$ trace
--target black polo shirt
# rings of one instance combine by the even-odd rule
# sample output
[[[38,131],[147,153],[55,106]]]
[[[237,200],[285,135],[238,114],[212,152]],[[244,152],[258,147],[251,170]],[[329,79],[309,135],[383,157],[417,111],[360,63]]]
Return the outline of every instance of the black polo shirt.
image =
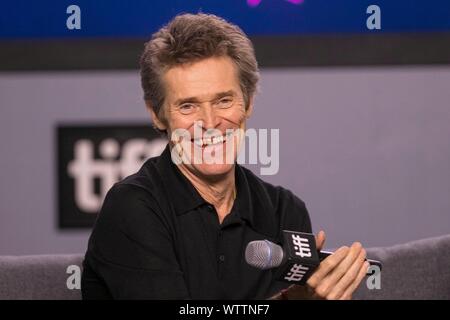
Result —
[[[284,229],[311,232],[311,223],[304,202],[284,188],[274,186],[261,180],[246,168],[236,165],[235,173],[237,194],[231,211],[220,224],[214,207],[204,200],[189,181],[171,160],[170,151],[168,145],[161,156],[148,159],[138,172],[115,184],[108,193],[91,235],[84,262],[82,281],[82,294],[84,299],[118,298],[125,299],[266,299],[288,285],[275,280],[273,270],[262,271],[246,264],[244,254],[249,241],[267,239],[278,243],[282,242],[280,231]]]

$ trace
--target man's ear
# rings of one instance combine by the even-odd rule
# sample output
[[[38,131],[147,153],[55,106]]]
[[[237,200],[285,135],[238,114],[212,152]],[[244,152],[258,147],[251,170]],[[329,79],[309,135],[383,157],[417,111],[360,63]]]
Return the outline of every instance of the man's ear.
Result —
[[[246,113],[246,118],[248,119],[252,115],[253,109],[254,96],[249,97],[248,106],[245,113]]]
[[[148,110],[150,113],[151,119],[154,125],[158,129],[163,131],[167,129],[167,128],[163,121],[160,119],[159,118],[154,110],[153,106],[152,106],[151,102],[146,100],[146,106]]]

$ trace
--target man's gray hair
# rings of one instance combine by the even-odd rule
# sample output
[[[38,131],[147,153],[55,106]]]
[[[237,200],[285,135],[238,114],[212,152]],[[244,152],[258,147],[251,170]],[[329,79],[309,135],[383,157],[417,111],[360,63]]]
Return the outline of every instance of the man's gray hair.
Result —
[[[225,56],[230,57],[237,67],[240,86],[242,91],[246,109],[249,105],[250,99],[256,91],[259,78],[259,72],[253,46],[250,40],[240,28],[215,15],[199,13],[197,14],[186,14],[178,15],[165,26],[152,35],[151,40],[145,44],[145,48],[140,60],[141,74],[141,83],[144,93],[144,99],[150,103],[158,118],[165,122],[164,116],[161,112],[165,99],[165,93],[161,75],[170,68],[179,65],[198,61],[207,58]]]

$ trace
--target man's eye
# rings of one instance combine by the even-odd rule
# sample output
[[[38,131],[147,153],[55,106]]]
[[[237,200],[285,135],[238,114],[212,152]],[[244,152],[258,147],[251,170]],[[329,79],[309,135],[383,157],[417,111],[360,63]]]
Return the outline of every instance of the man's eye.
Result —
[[[190,112],[196,107],[192,104],[184,104],[179,106],[180,111],[185,113],[186,112]]]
[[[231,107],[232,103],[233,105],[233,100],[230,98],[223,98],[218,101],[218,106],[221,108],[226,108]]]

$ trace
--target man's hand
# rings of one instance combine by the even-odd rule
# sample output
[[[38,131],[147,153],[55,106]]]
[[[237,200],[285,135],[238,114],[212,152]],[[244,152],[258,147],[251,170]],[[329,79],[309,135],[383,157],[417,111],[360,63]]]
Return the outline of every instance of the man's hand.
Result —
[[[365,261],[366,255],[366,251],[359,242],[354,242],[350,248],[346,246],[341,247],[334,253],[323,260],[307,281],[305,286],[292,285],[283,294],[289,299],[314,299],[347,300],[352,298],[352,295],[366,274],[369,267],[369,263]],[[325,233],[321,230],[316,237],[317,250],[321,250],[325,242]]]

